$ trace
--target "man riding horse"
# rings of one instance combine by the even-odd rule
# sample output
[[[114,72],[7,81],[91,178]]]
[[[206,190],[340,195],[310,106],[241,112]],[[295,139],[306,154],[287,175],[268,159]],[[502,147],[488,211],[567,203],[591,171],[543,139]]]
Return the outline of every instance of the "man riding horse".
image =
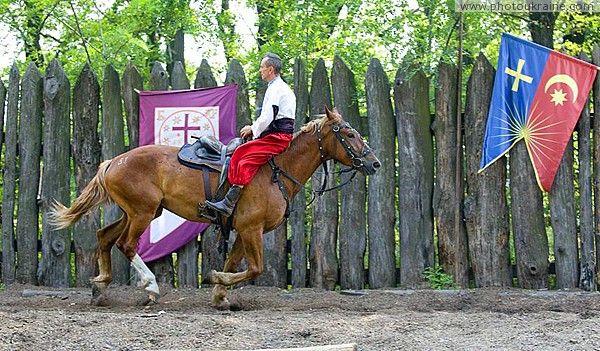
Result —
[[[254,136],[254,139],[238,147],[233,154],[230,161],[228,173],[228,179],[232,186],[221,201],[217,202],[206,201],[206,207],[226,215],[230,217],[241,195],[243,187],[251,181],[261,166],[267,163],[269,159],[281,153],[289,146],[293,136],[296,105],[296,98],[290,87],[281,79],[280,74],[282,63],[278,55],[269,52],[262,58],[260,69],[261,78],[268,84],[259,118],[251,125],[244,126],[240,131],[240,136],[245,139]]]

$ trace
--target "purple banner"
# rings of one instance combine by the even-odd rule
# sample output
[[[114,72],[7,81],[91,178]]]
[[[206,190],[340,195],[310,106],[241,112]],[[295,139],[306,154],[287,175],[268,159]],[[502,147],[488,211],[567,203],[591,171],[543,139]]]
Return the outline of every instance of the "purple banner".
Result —
[[[225,86],[201,89],[169,91],[140,91],[140,146],[152,144],[169,145],[179,147],[186,143],[191,143],[195,142],[194,136],[213,135],[219,138],[222,142],[226,143],[236,136],[236,107],[237,85],[233,84]],[[188,221],[164,209],[162,216],[154,220],[142,235],[138,244],[137,251],[141,258],[147,262],[161,258],[179,249],[192,240],[196,239],[198,234],[208,227],[207,223]]]

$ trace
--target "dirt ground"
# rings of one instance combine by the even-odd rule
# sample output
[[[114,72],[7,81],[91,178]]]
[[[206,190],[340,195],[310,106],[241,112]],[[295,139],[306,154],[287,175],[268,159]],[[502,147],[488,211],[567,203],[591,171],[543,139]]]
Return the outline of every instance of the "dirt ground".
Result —
[[[138,304],[146,298],[142,290],[133,286],[111,287],[105,306],[90,306],[91,292],[87,289],[58,290],[29,286],[12,286],[0,291],[0,350],[147,350],[152,349],[241,350],[302,347],[354,343],[363,350],[600,350],[600,294],[577,291],[527,291],[516,289],[482,289],[462,291],[402,290],[373,290],[362,292],[336,292],[307,289],[289,290],[249,286],[232,290],[230,296],[234,311],[219,311],[210,307],[211,288],[163,290],[163,297],[157,305],[145,306]]]

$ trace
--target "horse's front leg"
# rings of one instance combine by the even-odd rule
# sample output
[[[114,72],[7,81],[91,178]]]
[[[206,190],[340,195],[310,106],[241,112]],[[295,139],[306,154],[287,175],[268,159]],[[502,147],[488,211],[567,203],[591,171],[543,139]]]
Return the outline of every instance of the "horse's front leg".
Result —
[[[238,235],[226,260],[224,267],[224,272],[235,273],[243,257],[244,250],[243,249],[242,241]],[[225,285],[216,283],[213,289],[212,304],[217,308],[224,310],[229,309],[230,304],[227,298],[227,286]],[[217,272],[213,270],[209,274],[209,280],[213,283],[212,279]]]
[[[262,232],[256,231],[254,232],[239,232],[230,255],[226,263],[225,272],[220,272],[212,271],[209,278],[212,283],[217,284],[213,290],[213,304],[218,307],[228,304],[226,287],[246,280],[250,280],[255,278],[261,274],[263,270],[263,251]],[[248,269],[242,272],[235,273],[235,270],[244,255],[248,262]]]

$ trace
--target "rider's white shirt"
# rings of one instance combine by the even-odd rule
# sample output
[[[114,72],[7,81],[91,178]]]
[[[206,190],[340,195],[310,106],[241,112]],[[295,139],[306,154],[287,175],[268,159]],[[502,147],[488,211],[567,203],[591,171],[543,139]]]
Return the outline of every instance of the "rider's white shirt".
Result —
[[[261,113],[255,122],[251,126],[254,138],[258,138],[274,119],[290,118],[295,120],[296,99],[292,89],[277,75],[269,84],[264,97]],[[274,115],[273,106],[278,106],[279,111],[276,117]]]

